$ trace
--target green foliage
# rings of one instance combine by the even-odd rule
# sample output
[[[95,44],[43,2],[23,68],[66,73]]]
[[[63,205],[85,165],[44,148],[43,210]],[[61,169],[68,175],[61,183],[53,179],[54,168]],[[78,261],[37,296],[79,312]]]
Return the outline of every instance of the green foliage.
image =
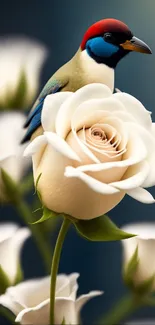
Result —
[[[139,261],[138,254],[138,245],[128,264],[125,269],[123,273],[123,278],[126,285],[131,288],[134,288],[133,278],[137,269]]]
[[[20,263],[18,263],[18,267],[16,277],[14,282],[14,286],[15,285],[23,281],[23,277],[24,278],[22,269]]]
[[[155,279],[155,275],[152,276],[146,280],[144,281],[136,287],[136,291],[140,296],[144,295],[143,296],[153,291],[153,286]]]
[[[108,216],[104,215],[97,218],[90,220],[79,220],[71,218],[70,219],[74,225],[77,231],[81,236],[90,241],[96,241],[94,242],[101,241],[113,241],[125,239],[135,236],[135,235],[127,233],[121,230],[112,222]]]
[[[11,284],[7,275],[4,271],[0,265],[0,295],[5,293],[6,290]]]
[[[7,95],[6,97],[0,105],[0,110],[6,110],[4,109],[11,110],[20,110],[28,107],[29,103],[27,102],[31,99],[29,98],[28,97],[28,86],[26,76],[24,71],[21,71],[16,90],[13,93],[10,89],[9,91],[9,85],[7,91]]]
[[[18,189],[18,184],[7,174],[5,170],[1,169],[1,175],[4,186],[4,190],[6,198],[7,199],[12,202],[15,203],[19,200],[20,194],[19,187]]]
[[[58,214],[52,211],[45,207],[43,207],[42,210],[43,210],[43,214],[41,218],[33,223],[31,224],[36,224],[41,223],[45,221],[50,219],[51,218],[56,217]]]

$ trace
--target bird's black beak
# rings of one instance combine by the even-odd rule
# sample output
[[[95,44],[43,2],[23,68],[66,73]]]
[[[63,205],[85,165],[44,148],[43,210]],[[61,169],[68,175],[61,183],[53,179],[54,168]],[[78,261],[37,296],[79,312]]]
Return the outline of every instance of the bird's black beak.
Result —
[[[141,40],[133,36],[131,40],[127,40],[125,43],[121,44],[120,44],[123,48],[123,49],[131,51],[139,52],[141,53],[152,54],[152,52],[149,46]]]

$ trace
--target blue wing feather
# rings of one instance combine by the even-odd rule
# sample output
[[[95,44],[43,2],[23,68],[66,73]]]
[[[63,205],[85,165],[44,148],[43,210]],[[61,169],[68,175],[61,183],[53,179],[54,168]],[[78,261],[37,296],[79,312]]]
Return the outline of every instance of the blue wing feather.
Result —
[[[30,123],[27,131],[23,139],[22,140],[21,144],[22,144],[28,141],[28,139],[29,141],[31,137],[34,132],[41,124],[41,111],[39,112],[33,116],[33,117]]]
[[[54,84],[51,84],[50,88],[48,82],[47,84],[44,88],[39,97],[39,102],[32,112],[29,115],[24,126],[25,128],[28,127],[27,131],[24,137],[21,142],[22,144],[26,142],[30,139],[32,135],[37,129],[41,124],[41,115],[44,102],[45,99],[48,94],[53,94],[59,91],[62,87],[59,83],[54,80]]]

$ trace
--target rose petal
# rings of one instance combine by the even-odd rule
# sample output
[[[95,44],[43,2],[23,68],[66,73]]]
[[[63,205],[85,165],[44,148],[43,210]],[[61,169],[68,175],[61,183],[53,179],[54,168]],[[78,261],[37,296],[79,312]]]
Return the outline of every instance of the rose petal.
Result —
[[[72,92],[67,92],[67,91],[65,92],[61,92],[54,94],[48,95],[45,99],[43,107],[41,119],[43,128],[46,131],[50,131],[55,132],[55,122],[56,116],[60,107],[63,103],[68,98],[72,95]]]
[[[55,324],[62,324],[63,320],[65,321],[65,324],[75,324],[75,325],[79,323],[78,314],[76,313],[75,306],[75,302],[70,298],[56,298],[55,305]]]
[[[23,146],[19,145],[21,140],[24,135],[23,125],[25,121],[25,117],[24,114],[15,112],[8,112],[6,113],[1,113],[0,116],[0,140],[1,138],[0,145],[0,161],[8,157],[18,155],[23,151]]]
[[[147,111],[140,101],[139,101],[134,97],[126,93],[117,93],[112,96],[114,97],[124,104],[125,107],[127,112],[130,112],[136,120],[138,125],[138,123],[145,127],[146,129],[150,129],[152,124],[151,116],[149,111]]]
[[[152,259],[152,252],[154,252],[155,248],[155,223],[151,222],[153,223],[150,223],[130,224],[124,227],[123,228],[124,231],[128,231],[135,234],[139,234],[137,235],[139,236],[122,241],[123,247],[124,259],[124,263],[125,267],[128,264],[136,249],[138,246],[138,267],[136,270],[132,279],[133,279],[135,285],[139,285],[146,281],[155,274],[155,261],[153,257]],[[153,291],[155,288],[155,283],[153,283]]]
[[[49,313],[50,305],[50,299],[48,299],[42,302],[38,305],[36,307],[28,308],[23,309],[17,316],[15,320],[15,322],[18,322],[24,325],[43,325],[41,324],[47,325],[49,324],[50,312]]]
[[[135,123],[129,122],[130,123],[125,123],[126,128],[128,128],[128,131],[133,134],[134,134],[135,139],[137,136],[140,137],[147,150],[148,154],[152,154],[152,147],[154,147],[155,145],[155,138],[152,134],[152,133],[147,130],[143,127],[142,126]]]
[[[89,163],[100,163],[100,161],[93,153],[81,140],[76,133],[75,129],[74,131],[73,129],[72,132],[71,131],[66,139],[66,143],[68,143],[71,149],[72,147],[75,153],[76,151],[76,153],[82,162],[82,164]]]
[[[110,89],[106,86],[102,84],[94,83],[96,84],[90,84],[83,87],[78,90],[69,98],[62,104],[56,118],[56,123],[55,125],[56,129],[56,133],[63,138],[65,138],[71,128],[71,126],[70,122],[74,112],[80,104],[90,99],[108,97],[112,94],[111,93]]]
[[[80,274],[78,273],[72,273],[72,274],[67,277],[69,277],[70,285],[70,295],[71,299],[75,300],[76,298],[78,287],[77,279],[79,278]]]
[[[125,111],[125,109],[123,105],[118,101],[111,96],[111,97],[99,99],[93,99],[84,102],[77,108],[72,116],[71,121],[72,128],[78,129],[78,130],[82,128],[85,124],[87,128],[98,122],[99,116],[98,118],[97,112],[100,111],[100,120],[102,116],[101,111],[104,119],[104,115],[108,113],[108,115],[116,111]],[[92,121],[92,117],[93,115],[93,119]]]
[[[92,291],[87,294],[82,295],[77,299],[76,304],[76,312],[79,313],[80,311],[87,302],[88,301],[93,298],[99,296],[103,294],[105,292],[99,291]]]
[[[149,165],[149,173],[147,177],[142,185],[142,187],[149,188],[147,187],[151,187],[155,185],[155,167],[154,169],[155,165],[155,154],[151,153],[153,154],[149,156],[147,160],[147,161]]]
[[[144,160],[147,156],[147,151],[143,143],[139,137],[137,137],[131,136],[130,138],[128,152],[127,150],[127,154],[125,154],[122,161],[114,161],[103,163],[97,164],[93,164],[81,166],[77,167],[78,170],[83,172],[92,171],[90,172],[95,172],[107,170],[116,167],[114,168],[119,168],[131,166],[140,162]]]
[[[128,169],[126,173],[124,174],[123,179],[122,181],[110,183],[109,185],[115,187],[120,190],[128,190],[136,188],[142,185],[147,176],[149,171],[149,167],[147,163],[145,162],[143,162],[129,168]]]
[[[35,138],[27,147],[24,152],[24,156],[27,157],[27,156],[31,156],[37,152],[39,149],[40,151],[41,146],[47,143],[47,140],[45,135],[43,135],[45,134],[41,135]]]
[[[10,310],[13,314],[17,315],[23,308],[23,306],[17,302],[12,299],[12,297],[7,294],[3,294],[5,295],[1,295],[0,298],[0,305],[1,305]]]
[[[69,297],[74,299],[74,301],[76,297],[76,293],[78,289],[77,279],[79,276],[79,274],[77,273],[73,273],[69,275],[62,274],[57,276],[56,294],[57,297]]]
[[[47,277],[30,280],[25,281],[13,287],[8,288],[6,293],[15,301],[19,303],[19,304],[23,306],[23,308],[35,307],[40,304],[43,300],[47,300],[49,298],[50,292],[50,276],[45,276]]]
[[[155,203],[155,200],[151,194],[146,190],[141,187],[139,187],[134,189],[133,189],[127,192],[127,194],[138,201],[139,201],[146,204],[150,204]]]
[[[125,194],[124,192],[118,192],[112,195],[108,198],[96,192],[89,187],[88,187],[86,183],[82,181],[78,178],[69,178],[64,176],[65,168],[68,166],[74,166],[75,161],[69,159],[63,156],[59,153],[55,151],[52,147],[48,145],[45,150],[44,154],[39,165],[37,161],[33,158],[34,177],[36,182],[39,175],[42,174],[38,183],[38,189],[41,195],[43,204],[50,209],[61,213],[65,211],[65,213],[71,215],[76,218],[83,219],[91,219],[96,217],[105,213],[111,209],[117,204],[121,201]]]
[[[0,264],[2,268],[6,273],[8,277],[12,283],[14,282],[17,275],[19,260],[19,258],[21,251],[23,245],[26,240],[31,234],[30,230],[27,228],[19,228],[12,237],[4,240],[0,245]],[[7,253],[7,259],[6,256],[6,251]]]
[[[153,222],[142,222],[138,223],[134,222],[136,223],[130,223],[122,227],[123,231],[130,233],[136,234],[136,237],[133,238],[136,239],[136,242],[138,238],[145,240],[155,240],[155,223]],[[123,241],[121,242],[123,243],[127,242],[125,241],[127,240]],[[127,239],[129,243],[129,240],[132,241]]]
[[[81,172],[76,168],[75,168],[68,166],[67,168],[66,166],[65,175],[67,177],[76,177],[83,181],[84,182],[94,191],[101,194],[113,194],[119,192],[119,190],[115,188],[113,188],[113,186],[108,185],[97,180],[82,172]]]
[[[1,242],[12,237],[16,232],[19,228],[19,226],[17,224],[8,222],[6,223],[0,223],[0,245],[1,243]]]
[[[70,159],[80,161],[80,158],[78,156],[67,143],[65,140],[60,137],[55,133],[51,132],[45,132],[44,134],[47,140],[47,141],[54,149]]]

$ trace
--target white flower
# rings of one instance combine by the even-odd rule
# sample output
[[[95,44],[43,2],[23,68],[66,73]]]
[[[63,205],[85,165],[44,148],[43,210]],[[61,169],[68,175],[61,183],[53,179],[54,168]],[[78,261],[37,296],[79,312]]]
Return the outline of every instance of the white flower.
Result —
[[[19,144],[24,134],[23,125],[25,120],[25,116],[21,113],[16,112],[8,113],[1,113],[0,116],[0,201],[4,201],[4,200],[8,199],[5,194],[5,190],[1,175],[1,168],[5,170],[15,182],[19,182],[30,165],[30,160],[23,157],[23,153],[25,146]]]
[[[47,49],[40,43],[27,38],[11,37],[0,39],[0,74],[1,78],[0,83],[0,101],[1,105],[7,101],[8,96],[12,98],[15,94],[20,81],[21,75],[23,73],[25,74],[27,87],[25,100],[28,106],[35,98],[37,94],[40,80],[40,73],[44,62],[47,56]]]
[[[0,297],[0,304],[11,310],[16,316],[16,322],[20,322],[22,324],[27,324],[46,325],[50,324],[50,314],[49,310],[50,306],[50,277],[45,277],[45,278],[26,281],[16,286],[8,288],[5,295]],[[87,301],[93,297],[98,296],[103,293],[99,291],[93,291],[87,294],[81,296],[77,299],[76,297],[78,288],[77,279],[80,274],[74,273],[68,276],[66,275],[58,275],[57,278],[56,292],[55,307],[55,324],[62,324],[62,322],[65,318],[65,324],[78,324],[80,312],[83,306]]]
[[[20,260],[21,248],[22,250],[23,245],[26,240],[30,235],[31,234],[29,229],[24,227],[25,228],[19,228],[19,226],[13,223],[0,223],[0,266],[5,273],[9,280],[10,284],[14,284],[17,276]]]
[[[39,136],[30,144],[24,155],[32,155],[35,182],[40,174],[41,175],[38,185],[38,189],[41,194],[43,202],[48,208],[57,212],[62,212],[71,215],[76,218],[83,219],[91,219],[103,214],[110,210],[120,202],[126,194],[144,203],[155,203],[154,199],[150,193],[146,191],[143,187],[153,186],[155,182],[155,126],[152,122],[150,113],[144,107],[137,99],[125,93],[120,93],[112,94],[110,89],[106,86],[102,84],[90,84],[80,89],[74,93],[68,92],[63,92],[56,94],[47,96],[43,107],[42,118],[43,135]]]
[[[138,248],[138,265],[136,271],[133,276],[133,283],[137,286],[141,284],[146,280],[150,278],[155,275],[155,260],[154,256],[155,252],[155,223],[138,223],[126,225],[123,229],[123,230],[128,232],[131,233],[137,234],[137,237],[135,237],[121,241],[123,246],[123,261],[124,267],[126,267],[135,252],[136,248]],[[153,289],[155,289],[155,283],[154,281]]]

